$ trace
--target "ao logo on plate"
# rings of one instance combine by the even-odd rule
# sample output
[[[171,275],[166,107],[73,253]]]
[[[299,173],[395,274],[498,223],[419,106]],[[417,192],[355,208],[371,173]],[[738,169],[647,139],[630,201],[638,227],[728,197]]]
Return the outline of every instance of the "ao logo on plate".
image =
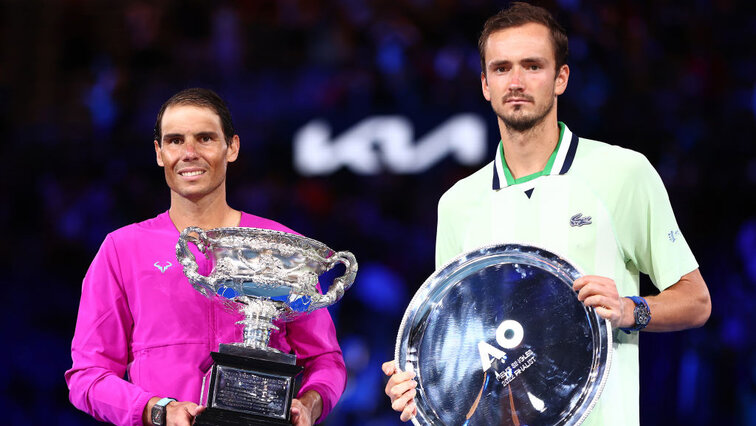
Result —
[[[496,341],[503,349],[512,349],[520,345],[524,336],[524,330],[520,323],[514,320],[504,320],[498,327],[496,331]],[[503,363],[507,360],[506,352],[484,341],[479,341],[478,348],[480,353],[482,368],[484,372],[491,368],[494,359],[498,359]]]

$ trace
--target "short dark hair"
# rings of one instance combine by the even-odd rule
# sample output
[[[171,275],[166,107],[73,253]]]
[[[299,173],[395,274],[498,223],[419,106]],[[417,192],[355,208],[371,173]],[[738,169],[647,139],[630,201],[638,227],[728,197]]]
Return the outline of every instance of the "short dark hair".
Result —
[[[154,129],[154,138],[160,144],[162,144],[162,132],[161,123],[165,110],[169,107],[175,105],[187,105],[207,108],[215,112],[220,118],[225,140],[229,145],[235,132],[232,120],[231,114],[226,104],[220,96],[212,90],[203,88],[188,88],[177,93],[167,100],[161,107],[158,113]]]
[[[565,30],[554,18],[550,12],[543,8],[522,2],[514,2],[507,8],[502,10],[495,15],[489,18],[485,23],[480,37],[478,43],[482,72],[486,74],[485,55],[485,50],[488,39],[495,32],[509,28],[521,26],[530,23],[537,23],[546,26],[550,32],[555,55],[556,67],[557,71],[567,63],[568,49],[568,39]]]

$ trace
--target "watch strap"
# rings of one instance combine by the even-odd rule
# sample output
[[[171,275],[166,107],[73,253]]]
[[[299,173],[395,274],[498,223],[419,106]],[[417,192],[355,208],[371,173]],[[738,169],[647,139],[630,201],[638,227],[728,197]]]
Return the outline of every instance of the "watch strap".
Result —
[[[626,296],[626,298],[632,300],[635,305],[633,313],[635,323],[632,327],[622,328],[619,329],[628,334],[634,331],[639,331],[646,327],[651,318],[650,309],[647,302],[643,297],[635,296]],[[640,323],[638,321],[638,309],[643,309],[648,317],[647,321]]]
[[[169,403],[172,402],[177,401],[176,399],[167,397],[165,397],[161,399],[154,405],[158,405],[164,407]]]
[[[166,406],[171,402],[177,401],[176,399],[167,397],[165,397],[156,402],[152,408],[151,415],[152,422],[158,426],[162,426],[166,424]],[[156,416],[158,413],[162,414]]]

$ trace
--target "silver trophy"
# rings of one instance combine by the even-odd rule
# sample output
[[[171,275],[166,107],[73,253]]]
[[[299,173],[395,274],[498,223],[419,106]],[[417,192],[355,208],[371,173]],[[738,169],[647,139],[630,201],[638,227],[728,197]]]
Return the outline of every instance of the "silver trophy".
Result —
[[[493,425],[576,426],[583,422],[596,403],[607,379],[611,362],[612,336],[610,324],[580,302],[571,284],[583,274],[563,257],[534,246],[503,244],[484,247],[462,254],[432,274],[415,294],[406,311],[398,335],[394,362],[402,369],[416,372],[417,389],[416,400],[418,414],[412,421],[417,425]]]
[[[295,365],[296,357],[268,346],[271,331],[277,329],[274,320],[291,321],[302,315],[333,304],[339,300],[354,281],[358,266],[353,254],[347,251],[335,252],[316,240],[288,233],[264,229],[238,227],[218,228],[205,231],[197,227],[187,227],[181,234],[176,247],[177,257],[193,288],[210,298],[218,298],[231,309],[236,309],[243,314],[243,341],[221,344],[218,352],[212,352],[214,363],[209,385],[203,384],[203,398],[209,408],[196,419],[195,425],[260,424],[288,424],[291,401],[294,395],[294,378],[303,368]],[[347,269],[343,275],[334,279],[325,295],[317,290],[318,276],[342,263]],[[207,277],[198,273],[198,264],[193,253],[189,249],[189,243],[193,243],[212,263],[212,272]]]

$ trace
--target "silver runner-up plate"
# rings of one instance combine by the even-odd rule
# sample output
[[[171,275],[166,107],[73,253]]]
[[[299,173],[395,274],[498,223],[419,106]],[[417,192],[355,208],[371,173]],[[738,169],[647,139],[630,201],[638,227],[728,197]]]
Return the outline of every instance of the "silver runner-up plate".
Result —
[[[417,414],[412,422],[423,425],[550,425],[578,425],[583,422],[597,401],[608,375],[611,358],[611,325],[580,302],[571,284],[583,274],[563,257],[533,246],[506,244],[484,247],[461,255],[432,274],[419,289],[407,308],[398,333],[395,361],[401,369],[415,371],[418,385],[416,398]]]

